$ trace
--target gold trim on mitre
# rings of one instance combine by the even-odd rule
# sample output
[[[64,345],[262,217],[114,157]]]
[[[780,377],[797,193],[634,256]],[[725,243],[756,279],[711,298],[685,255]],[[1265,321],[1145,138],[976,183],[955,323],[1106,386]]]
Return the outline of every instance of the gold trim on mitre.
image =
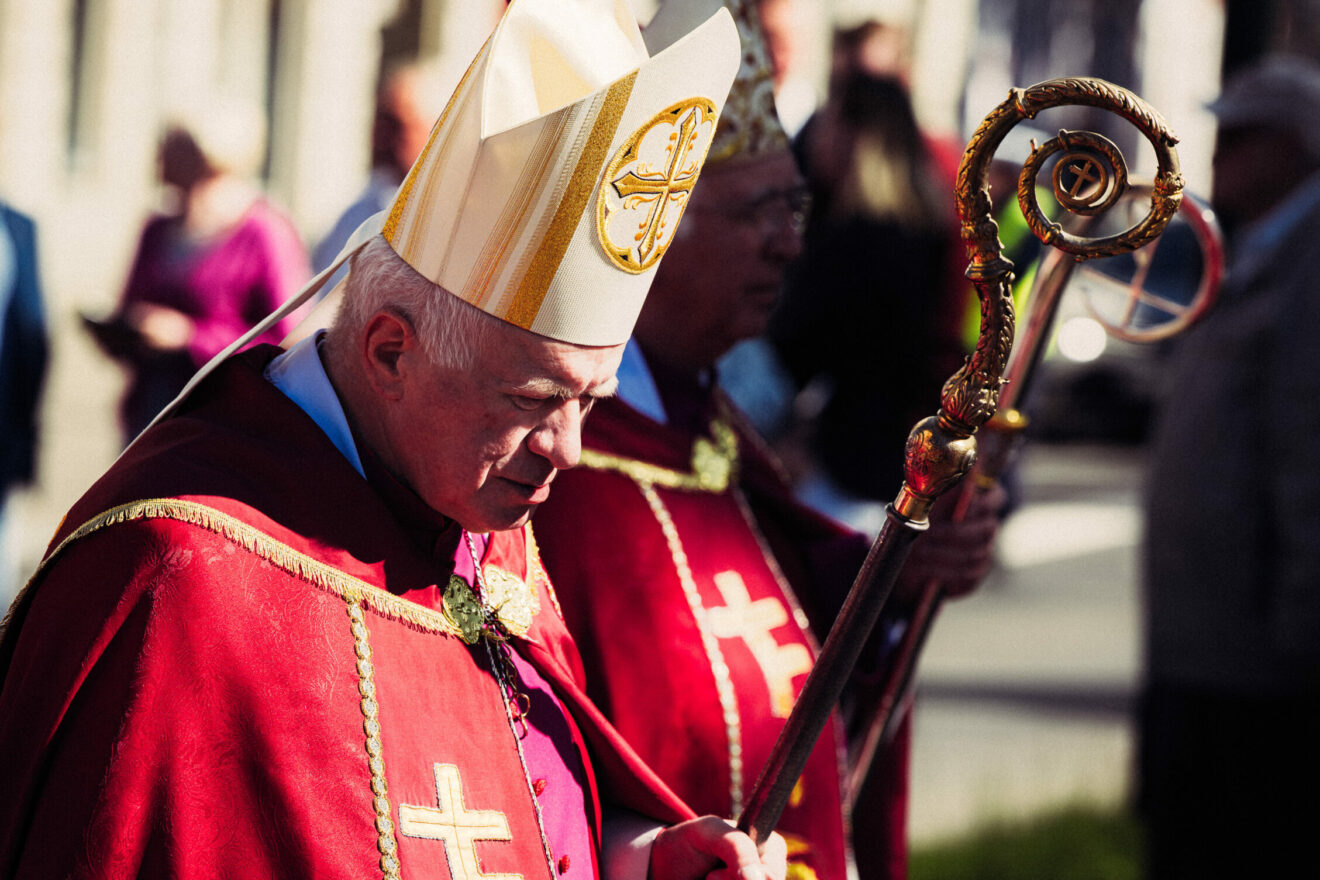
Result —
[[[788,137],[781,123],[775,103],[773,67],[762,22],[754,0],[723,0],[738,28],[741,44],[741,64],[725,105],[708,158],[712,162],[763,154],[788,149]]]
[[[695,98],[677,103],[658,114],[626,141],[607,166],[597,200],[597,233],[608,258],[627,273],[640,274],[658,262],[672,240],[701,169],[716,128],[718,110],[709,99]]]
[[[702,107],[703,140],[684,153],[683,170],[695,178],[719,112],[737,69],[737,31],[727,10],[709,0],[671,0],[672,39],[656,45],[644,41],[624,0],[515,0],[472,65],[395,199],[383,234],[397,253],[424,277],[485,312],[543,336],[580,345],[617,345],[629,338],[667,239],[671,238],[682,209],[666,211],[659,243],[648,241],[646,266],[626,265],[597,230],[605,174],[628,143],[644,139],[666,109],[687,104]]]

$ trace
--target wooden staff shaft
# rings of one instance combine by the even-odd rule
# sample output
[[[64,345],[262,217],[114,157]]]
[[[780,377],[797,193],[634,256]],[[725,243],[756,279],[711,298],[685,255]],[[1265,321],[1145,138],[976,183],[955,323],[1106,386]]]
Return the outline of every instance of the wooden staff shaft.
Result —
[[[914,540],[926,526],[906,520],[890,509],[884,524],[865,561],[787,721],[749,797],[737,826],[759,843],[773,830],[816,742],[830,718],[864,646],[879,617]]]

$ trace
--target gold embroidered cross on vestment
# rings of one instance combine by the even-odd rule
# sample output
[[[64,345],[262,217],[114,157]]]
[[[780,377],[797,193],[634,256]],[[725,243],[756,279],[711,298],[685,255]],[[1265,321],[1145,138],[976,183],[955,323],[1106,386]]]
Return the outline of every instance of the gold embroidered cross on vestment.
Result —
[[[607,255],[617,267],[637,274],[653,266],[667,249],[691,193],[714,132],[716,113],[714,105],[706,98],[695,98],[670,106],[636,131],[624,144],[606,169],[597,208],[598,235]]]
[[[491,874],[483,873],[476,852],[476,841],[511,841],[512,837],[506,815],[497,810],[468,810],[465,805],[459,768],[455,765],[435,763],[434,768],[438,808],[401,804],[399,810],[401,833],[409,837],[438,840],[443,843],[451,875],[458,880],[522,880],[523,875],[506,873]]]

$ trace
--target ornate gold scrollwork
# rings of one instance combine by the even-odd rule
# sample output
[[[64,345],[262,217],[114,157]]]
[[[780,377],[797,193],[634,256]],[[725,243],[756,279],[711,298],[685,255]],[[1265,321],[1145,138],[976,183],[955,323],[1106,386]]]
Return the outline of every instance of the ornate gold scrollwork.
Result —
[[[1065,132],[1034,148],[1018,179],[1018,202],[1032,231],[1040,240],[1081,260],[1133,251],[1157,237],[1181,203],[1183,182],[1175,149],[1178,140],[1159,113],[1127,89],[1093,78],[1064,78],[1010,91],[1010,96],[987,116],[970,140],[958,172],[956,190],[962,235],[970,258],[967,273],[980,299],[981,327],[975,351],[943,387],[939,413],[919,423],[908,437],[905,453],[905,481],[891,509],[914,524],[924,521],[934,500],[969,471],[976,458],[974,432],[994,414],[1014,333],[1011,291],[1013,264],[1003,257],[987,179],[993,154],[1013,126],[1049,108],[1068,105],[1092,106],[1117,114],[1132,123],[1153,146],[1158,164],[1149,212],[1142,220],[1118,234],[1090,239],[1069,233],[1042,213],[1035,196],[1036,178],[1046,159],[1062,151],[1053,176],[1053,191],[1060,204],[1072,213],[1090,215],[1105,211],[1127,188],[1127,168],[1116,146],[1093,132]]]
[[[1111,207],[1127,188],[1127,167],[1120,151],[1111,141],[1095,133],[1060,131],[1059,135],[1042,145],[1033,147],[1032,154],[1024,165],[1019,179],[1019,195],[1023,185],[1030,188],[1030,204],[1023,206],[1024,214],[1048,223],[1035,198],[1035,180],[1045,160],[1057,152],[1064,151],[1064,155],[1055,164],[1051,179],[1054,197],[1068,212],[1087,216],[1099,214]],[[1072,182],[1068,181],[1066,175],[1072,175]]]

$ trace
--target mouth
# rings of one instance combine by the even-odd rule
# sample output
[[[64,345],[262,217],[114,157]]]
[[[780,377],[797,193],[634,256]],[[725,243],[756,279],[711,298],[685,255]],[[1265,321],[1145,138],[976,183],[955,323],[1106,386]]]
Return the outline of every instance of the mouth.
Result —
[[[554,477],[553,473],[543,481],[534,483],[523,482],[509,478],[504,478],[505,482],[514,490],[525,503],[539,505],[549,498],[550,487]]]

